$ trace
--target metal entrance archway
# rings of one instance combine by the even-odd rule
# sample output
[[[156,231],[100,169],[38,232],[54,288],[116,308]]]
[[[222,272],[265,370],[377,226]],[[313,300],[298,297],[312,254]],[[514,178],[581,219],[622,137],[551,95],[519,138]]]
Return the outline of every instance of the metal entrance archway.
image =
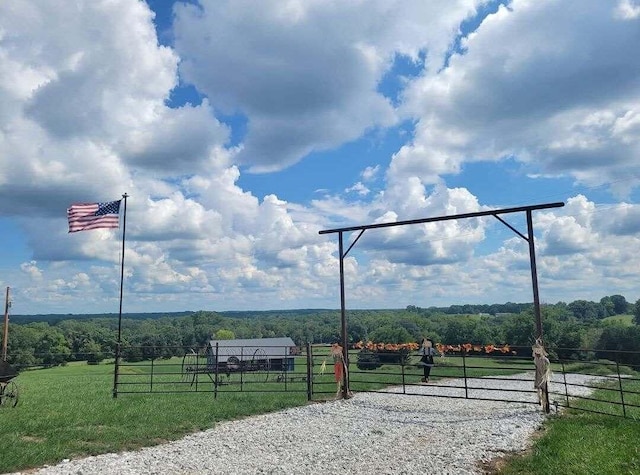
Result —
[[[341,313],[341,331],[343,354],[346,367],[349,368],[347,327],[345,305],[344,272],[344,259],[366,230],[370,229],[392,227],[442,221],[454,220],[486,216],[493,216],[519,236],[528,242],[535,314],[537,337],[542,340],[543,331],[541,318],[534,239],[532,216],[532,211],[536,210],[563,207],[564,202],[556,202],[542,204],[469,213],[420,219],[338,228],[318,231],[320,235],[338,233],[340,261],[340,291]],[[525,211],[527,224],[527,236],[520,232],[500,217],[499,215],[517,213]],[[343,233],[360,231],[356,238],[346,251],[344,252]],[[345,398],[349,395],[349,384],[347,371],[345,372],[342,390]],[[544,398],[549,398],[547,393]]]

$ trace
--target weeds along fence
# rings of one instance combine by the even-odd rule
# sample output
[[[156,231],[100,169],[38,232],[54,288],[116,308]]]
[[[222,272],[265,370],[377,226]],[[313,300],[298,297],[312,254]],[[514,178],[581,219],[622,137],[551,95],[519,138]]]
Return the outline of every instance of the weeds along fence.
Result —
[[[191,393],[212,393],[215,398],[238,392],[265,393],[303,393],[309,401],[336,398],[338,386],[328,345],[307,344],[301,347],[280,346],[266,347],[214,347],[199,349],[152,346],[122,348],[115,388],[118,394]],[[427,385],[422,383],[423,372],[415,352],[400,354],[380,352],[373,358],[360,350],[350,350],[347,376],[351,392],[371,391],[393,393],[399,396],[440,397],[538,404],[537,392],[534,386],[534,367],[529,348],[513,348],[517,354],[477,354],[461,352],[437,356]],[[551,349],[552,376],[548,394],[551,407],[572,409],[640,420],[640,353],[609,350]],[[114,354],[101,354],[105,359],[97,363],[94,354],[78,354],[73,357],[79,361],[58,363],[60,355],[36,355],[36,363],[20,362],[19,355],[9,355],[9,361],[18,372],[16,380],[20,384],[20,373],[28,371],[43,371],[52,377],[66,372],[51,367],[85,365],[88,360],[96,365],[74,376],[78,384],[89,384],[105,378],[112,379],[115,368]],[[21,398],[30,397],[22,392]]]

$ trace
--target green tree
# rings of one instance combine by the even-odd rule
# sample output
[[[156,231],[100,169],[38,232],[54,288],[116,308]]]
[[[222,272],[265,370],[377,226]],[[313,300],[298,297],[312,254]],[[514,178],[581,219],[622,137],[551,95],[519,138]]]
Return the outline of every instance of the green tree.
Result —
[[[230,340],[235,339],[235,335],[233,331],[225,329],[219,329],[215,334],[216,339],[219,340]]]
[[[390,343],[407,343],[412,341],[413,339],[412,335],[404,328],[400,326],[396,326],[389,324],[376,329],[370,333],[370,339],[375,342]]]
[[[123,349],[121,355],[124,360],[130,362],[138,362],[143,360],[143,356],[142,349],[138,346],[130,346],[126,344]]]
[[[516,347],[529,347],[534,342],[536,329],[534,317],[532,311],[527,311],[516,315],[513,315],[504,320],[502,327],[503,336],[503,340],[510,345]],[[520,355],[521,350],[517,351]]]
[[[600,318],[604,318],[606,315],[606,310],[604,306],[599,303],[583,300],[577,300],[568,304],[568,307],[573,313],[576,319],[585,322],[592,322]]]
[[[29,325],[24,325],[10,324],[9,328],[8,349],[8,360],[11,364],[22,365],[32,365],[37,363],[35,355],[35,347],[40,335],[37,329],[33,328]]]
[[[572,351],[583,347],[583,341],[585,337],[585,331],[587,327],[576,322],[560,322],[557,327],[554,337],[554,346],[557,348],[556,351],[558,358],[579,358],[585,354],[579,351]]]
[[[348,331],[349,341],[351,342],[366,341],[368,337],[368,333],[366,327],[361,323],[357,321],[351,323],[348,327]]]
[[[626,314],[628,311],[628,304],[625,297],[621,295],[613,295],[609,297],[613,303],[614,307],[614,315]]]
[[[635,303],[633,307],[633,310],[634,320],[637,325],[640,325],[640,299],[638,299]]]
[[[471,342],[482,344],[497,343],[499,339],[497,333],[497,329],[492,327],[487,320],[482,320],[478,321],[475,321],[473,327],[473,336]]]
[[[62,332],[55,328],[45,328],[40,339],[35,347],[35,354],[37,359],[40,359],[43,364],[48,365],[57,365],[62,363],[68,361],[71,355],[71,350]]]
[[[485,321],[479,321],[475,319],[457,317],[448,321],[444,334],[445,342],[449,344],[470,343],[476,343],[480,344],[493,343],[494,335]]]
[[[575,318],[568,306],[565,302],[560,302],[550,305],[543,305],[542,310],[547,316],[547,318],[553,318],[559,321],[575,320]]]
[[[597,358],[604,358],[621,363],[634,365],[640,368],[640,326],[631,326],[633,327],[615,325],[605,327],[599,339],[598,345]],[[617,350],[621,352],[610,352],[605,350]]]
[[[101,346],[93,340],[87,340],[81,348],[81,352],[86,360],[88,364],[98,364],[105,359],[103,355]]]
[[[606,312],[606,316],[611,316],[616,314],[615,311],[615,305],[611,297],[608,296],[601,298],[600,303],[604,308]]]

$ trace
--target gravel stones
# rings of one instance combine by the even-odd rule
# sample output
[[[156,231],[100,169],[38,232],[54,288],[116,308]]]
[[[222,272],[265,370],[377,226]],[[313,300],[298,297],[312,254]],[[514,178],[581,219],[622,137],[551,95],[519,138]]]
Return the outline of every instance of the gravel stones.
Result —
[[[351,399],[312,404],[239,420],[219,423],[214,428],[187,436],[176,441],[131,452],[95,456],[69,461],[28,472],[42,475],[147,474],[190,474],[201,473],[224,474],[401,474],[427,471],[442,474],[481,474],[481,464],[502,455],[525,450],[532,434],[546,418],[538,405],[525,402],[535,402],[531,373],[512,376],[508,379],[481,378],[468,380],[469,396],[482,398],[519,400],[523,403],[464,399],[464,382],[460,380],[443,380],[433,384],[405,387],[408,396],[397,394],[403,388],[391,388],[384,392],[358,393]],[[582,375],[568,375],[566,388],[563,380],[551,383],[552,398],[565,398],[564,394],[586,395],[590,389],[571,384],[584,384],[596,378]]]

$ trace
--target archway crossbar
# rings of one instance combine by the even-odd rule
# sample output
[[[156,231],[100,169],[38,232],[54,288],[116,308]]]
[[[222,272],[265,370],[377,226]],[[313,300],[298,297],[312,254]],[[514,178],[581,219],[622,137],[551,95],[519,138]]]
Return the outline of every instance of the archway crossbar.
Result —
[[[329,234],[343,232],[349,232],[354,231],[398,226],[443,221],[462,219],[486,216],[496,216],[501,214],[505,214],[530,211],[543,209],[556,208],[565,206],[563,202],[548,203],[527,206],[490,210],[452,215],[439,216],[435,217],[400,221],[380,223],[339,228],[324,230],[319,231],[319,234]]]
[[[519,236],[528,242],[533,291],[534,309],[536,321],[536,338],[542,340],[543,331],[540,308],[533,227],[532,212],[538,210],[564,207],[564,202],[554,202],[541,204],[450,215],[439,216],[427,218],[363,225],[323,230],[319,231],[319,234],[338,234],[339,248],[341,317],[341,333],[344,361],[348,366],[348,343],[345,301],[344,274],[344,259],[366,230],[443,221],[473,218],[487,216],[493,216]],[[503,219],[499,215],[515,213],[526,212],[527,232],[526,236]],[[346,251],[344,251],[343,233],[360,231]],[[349,393],[348,373],[344,372],[343,397],[347,397]]]

